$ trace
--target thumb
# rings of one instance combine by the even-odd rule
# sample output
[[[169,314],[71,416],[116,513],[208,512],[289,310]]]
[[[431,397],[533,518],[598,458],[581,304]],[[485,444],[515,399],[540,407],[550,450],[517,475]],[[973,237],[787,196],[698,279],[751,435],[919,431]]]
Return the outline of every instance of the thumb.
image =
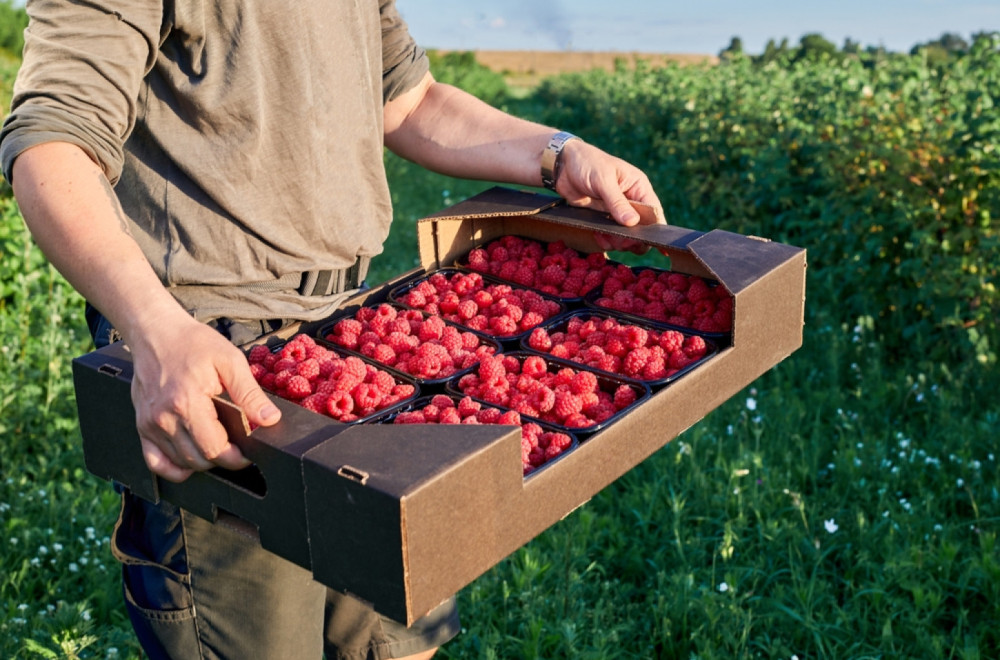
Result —
[[[270,426],[278,422],[281,416],[281,412],[269,398],[253,377],[248,367],[241,365],[231,371],[220,373],[222,383],[234,404],[240,408],[245,413],[252,428],[258,426]]]
[[[604,205],[613,218],[618,224],[629,227],[633,226],[639,223],[640,219],[640,215],[624,195],[619,191],[615,190],[613,193],[604,197]]]

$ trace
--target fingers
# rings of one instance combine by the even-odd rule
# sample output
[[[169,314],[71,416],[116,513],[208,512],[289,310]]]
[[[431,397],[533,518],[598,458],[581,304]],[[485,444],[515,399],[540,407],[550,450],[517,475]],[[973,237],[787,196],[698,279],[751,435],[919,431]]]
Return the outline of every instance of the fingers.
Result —
[[[280,411],[267,396],[253,377],[243,358],[238,361],[225,363],[221,366],[219,371],[221,382],[234,404],[243,410],[252,428],[258,426],[270,426],[278,422],[281,416]]]
[[[136,412],[136,422],[146,462],[152,472],[171,481],[185,480],[192,472],[210,469],[215,466],[236,470],[246,467],[251,463],[230,439],[217,414],[213,398],[226,390],[238,405],[247,406],[249,422],[258,425],[274,424],[281,414],[259,388],[242,353],[212,329],[199,325],[191,327],[187,333],[166,333],[159,344],[133,346],[135,368],[132,383],[132,397]]]
[[[169,459],[159,447],[150,441],[142,439],[141,443],[144,459],[147,465],[152,472],[165,479],[172,482],[179,483],[187,479],[193,472],[193,470],[182,468],[173,461]]]

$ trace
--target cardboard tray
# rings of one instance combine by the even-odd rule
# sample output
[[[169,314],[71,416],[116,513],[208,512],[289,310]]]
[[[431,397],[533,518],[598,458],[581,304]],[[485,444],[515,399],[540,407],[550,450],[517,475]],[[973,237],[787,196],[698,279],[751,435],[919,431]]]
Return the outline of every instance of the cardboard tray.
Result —
[[[148,500],[167,499],[208,519],[223,522],[234,515],[258,531],[262,546],[311,570],[318,581],[371,603],[376,610],[409,625],[565,516],[796,350],[802,343],[806,254],[801,248],[718,230],[703,232],[661,224],[622,228],[602,213],[569,207],[547,195],[494,188],[417,222],[420,267],[347,302],[344,309],[386,300],[388,290],[450,264],[474,246],[509,233],[549,241],[560,239],[581,252],[597,251],[594,230],[638,239],[663,250],[670,257],[672,270],[715,279],[735,296],[732,343],[680,379],[666,385],[605,428],[589,436],[554,465],[525,480],[522,474],[519,428],[493,425],[342,425],[290,403],[276,400],[284,415],[278,425],[235,437],[260,472],[249,483],[267,483],[263,493],[225,475],[201,472],[181,484],[168,484],[150,474],[142,461],[129,393],[129,353],[117,345],[78,358],[73,363],[87,466],[97,476],[123,483]],[[302,324],[278,332],[285,337],[300,331],[315,332],[321,324]]]

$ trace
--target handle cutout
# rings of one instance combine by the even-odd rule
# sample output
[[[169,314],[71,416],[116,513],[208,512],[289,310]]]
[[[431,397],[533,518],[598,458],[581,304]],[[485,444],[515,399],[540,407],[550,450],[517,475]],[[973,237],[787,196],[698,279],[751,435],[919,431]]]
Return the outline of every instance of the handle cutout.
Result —
[[[123,369],[110,364],[106,363],[98,367],[97,371],[102,374],[113,377],[117,377],[121,375]]]
[[[352,467],[348,465],[343,465],[337,470],[337,474],[341,476],[358,482],[365,485],[370,476],[367,472]]]
[[[262,472],[255,463],[247,467],[236,471],[217,466],[207,471],[217,479],[242,490],[262,500],[267,494],[267,482]]]

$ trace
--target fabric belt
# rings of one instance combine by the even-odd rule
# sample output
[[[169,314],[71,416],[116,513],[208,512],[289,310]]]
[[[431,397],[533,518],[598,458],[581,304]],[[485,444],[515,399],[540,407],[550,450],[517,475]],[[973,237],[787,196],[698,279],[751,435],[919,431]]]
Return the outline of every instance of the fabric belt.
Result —
[[[329,270],[310,271],[299,273],[289,273],[275,280],[242,284],[240,288],[262,293],[281,291],[295,290],[304,296],[327,296],[359,287],[366,277],[370,262],[370,257],[363,256],[357,258],[354,264],[346,268]]]

